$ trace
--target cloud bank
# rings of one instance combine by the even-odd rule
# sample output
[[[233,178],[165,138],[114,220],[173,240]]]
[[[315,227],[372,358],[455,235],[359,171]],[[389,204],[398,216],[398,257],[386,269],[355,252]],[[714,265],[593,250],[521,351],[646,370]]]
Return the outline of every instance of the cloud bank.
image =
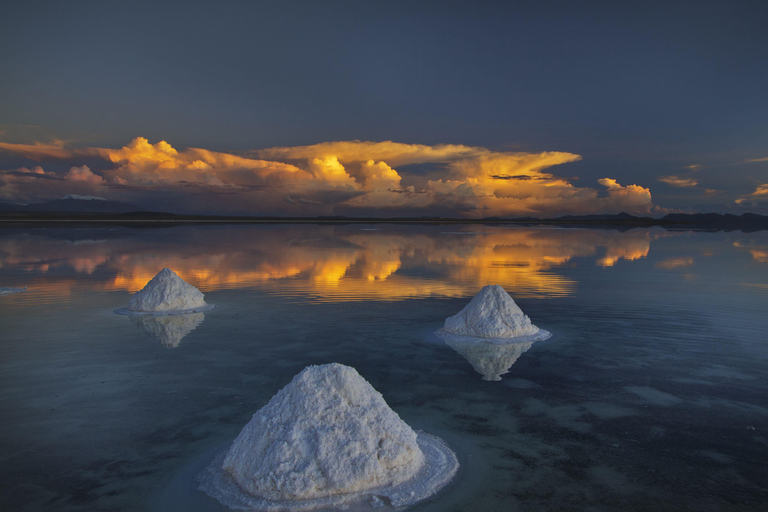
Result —
[[[493,151],[485,148],[460,145],[426,145],[391,142],[343,141],[293,147],[278,147],[233,154],[194,148],[177,150],[164,140],[153,144],[140,136],[121,148],[70,148],[62,143],[25,145],[0,143],[0,151],[37,161],[65,161],[71,166],[67,172],[45,170],[41,165],[0,171],[0,199],[22,201],[45,200],[71,193],[100,196],[131,202],[147,208],[185,212],[296,216],[309,215],[430,215],[475,218],[494,216],[552,216],[568,214],[617,213],[621,211],[645,216],[663,210],[652,203],[650,190],[637,185],[623,185],[611,178],[598,179],[599,188],[575,187],[570,179],[547,172],[550,168],[582,159],[579,155],[556,151],[535,153]],[[87,157],[91,167],[82,163]]]

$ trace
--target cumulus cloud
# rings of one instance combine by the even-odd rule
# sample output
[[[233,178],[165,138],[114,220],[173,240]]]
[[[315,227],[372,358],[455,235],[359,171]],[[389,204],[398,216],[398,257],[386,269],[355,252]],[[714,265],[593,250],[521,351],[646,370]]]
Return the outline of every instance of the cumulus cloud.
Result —
[[[93,170],[81,164],[56,177],[65,183],[106,187],[114,194],[134,194],[137,198],[160,194],[169,206],[186,206],[186,211],[201,211],[261,214],[316,215],[338,214],[437,215],[468,217],[577,214],[626,211],[635,214],[648,214],[656,210],[649,189],[636,185],[622,185],[609,177],[599,181],[607,190],[574,186],[571,178],[559,177],[548,171],[553,167],[582,159],[579,155],[556,151],[533,153],[492,151],[486,148],[460,145],[423,145],[392,142],[342,141],[295,147],[278,147],[233,154],[194,148],[178,150],[166,141],[153,143],[140,136],[121,148],[68,148],[58,143],[47,145],[0,145],[0,150],[38,159],[62,159],[75,161],[83,156],[96,157],[104,161],[104,167]]]
[[[100,185],[105,183],[102,177],[93,173],[88,166],[84,165],[79,167],[71,167],[68,172],[64,176],[64,180],[89,183],[95,185]]]

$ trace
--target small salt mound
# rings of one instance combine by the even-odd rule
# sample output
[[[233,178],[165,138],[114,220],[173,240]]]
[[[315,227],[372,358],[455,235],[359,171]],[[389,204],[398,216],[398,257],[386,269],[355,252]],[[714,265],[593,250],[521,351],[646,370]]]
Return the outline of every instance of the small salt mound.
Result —
[[[501,375],[506,374],[523,353],[532,347],[533,342],[512,343],[500,344],[474,340],[470,341],[463,340],[457,336],[445,338],[445,343],[465,358],[477,372],[481,374],[486,381],[501,381]]]
[[[187,283],[174,272],[168,268],[164,268],[146,284],[144,288],[135,294],[127,307],[114,312],[122,314],[141,314],[145,313],[166,314],[174,314],[201,311],[212,308],[204,300],[204,295],[195,287]]]
[[[389,408],[381,395],[351,367],[334,363],[307,367],[255,414],[223,456],[218,458],[200,478],[202,490],[230,507],[264,510],[279,507],[303,509],[340,504],[376,496],[387,497],[394,506],[408,505],[432,495],[451,479],[459,466],[455,456],[440,439],[421,433],[417,434]]]
[[[516,341],[534,341],[550,337],[550,333],[533,325],[530,320],[515,303],[511,296],[500,285],[490,285],[482,288],[480,292],[457,314],[446,319],[444,326],[438,333],[477,338],[503,340],[503,342]]]

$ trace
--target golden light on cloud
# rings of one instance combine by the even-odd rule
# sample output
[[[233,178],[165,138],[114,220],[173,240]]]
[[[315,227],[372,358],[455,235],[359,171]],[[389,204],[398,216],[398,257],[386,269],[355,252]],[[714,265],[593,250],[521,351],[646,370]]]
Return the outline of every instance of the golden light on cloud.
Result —
[[[663,176],[658,178],[658,180],[674,187],[689,188],[698,186],[698,181],[693,178],[686,178],[678,176],[671,175],[669,176]]]
[[[740,204],[761,202],[767,200],[768,200],[768,183],[757,185],[755,191],[749,194],[742,196],[735,200],[735,203]]]
[[[204,213],[229,213],[263,215],[432,215],[477,218],[493,216],[554,216],[566,214],[617,213],[621,211],[642,216],[660,210],[652,203],[650,190],[635,184],[623,185],[608,177],[598,181],[605,189],[574,186],[570,178],[557,177],[549,169],[582,159],[578,154],[553,151],[534,153],[492,151],[485,148],[460,145],[423,145],[391,142],[341,141],[294,147],[275,147],[236,155],[197,148],[178,150],[166,141],[152,142],[139,136],[122,148],[70,148],[60,143],[28,145],[0,143],[0,150],[35,160],[65,159],[73,164],[67,173],[24,173],[29,168],[0,171],[0,197],[30,199],[35,193],[52,199],[70,193],[90,193],[127,202],[141,201],[148,191],[159,193],[185,211]],[[85,157],[101,159],[105,165],[98,167],[77,162]],[[151,203],[139,205],[152,210]]]

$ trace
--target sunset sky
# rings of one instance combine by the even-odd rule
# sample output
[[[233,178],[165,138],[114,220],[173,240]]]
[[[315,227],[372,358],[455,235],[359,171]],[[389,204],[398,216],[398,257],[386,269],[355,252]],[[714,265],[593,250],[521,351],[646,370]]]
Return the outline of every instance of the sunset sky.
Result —
[[[768,3],[749,1],[647,2],[351,2],[332,1],[112,2],[8,0],[0,18],[0,202],[40,202],[70,194],[102,197],[160,211],[268,215],[341,215],[544,216],[621,212],[657,216],[676,211],[768,213]]]

